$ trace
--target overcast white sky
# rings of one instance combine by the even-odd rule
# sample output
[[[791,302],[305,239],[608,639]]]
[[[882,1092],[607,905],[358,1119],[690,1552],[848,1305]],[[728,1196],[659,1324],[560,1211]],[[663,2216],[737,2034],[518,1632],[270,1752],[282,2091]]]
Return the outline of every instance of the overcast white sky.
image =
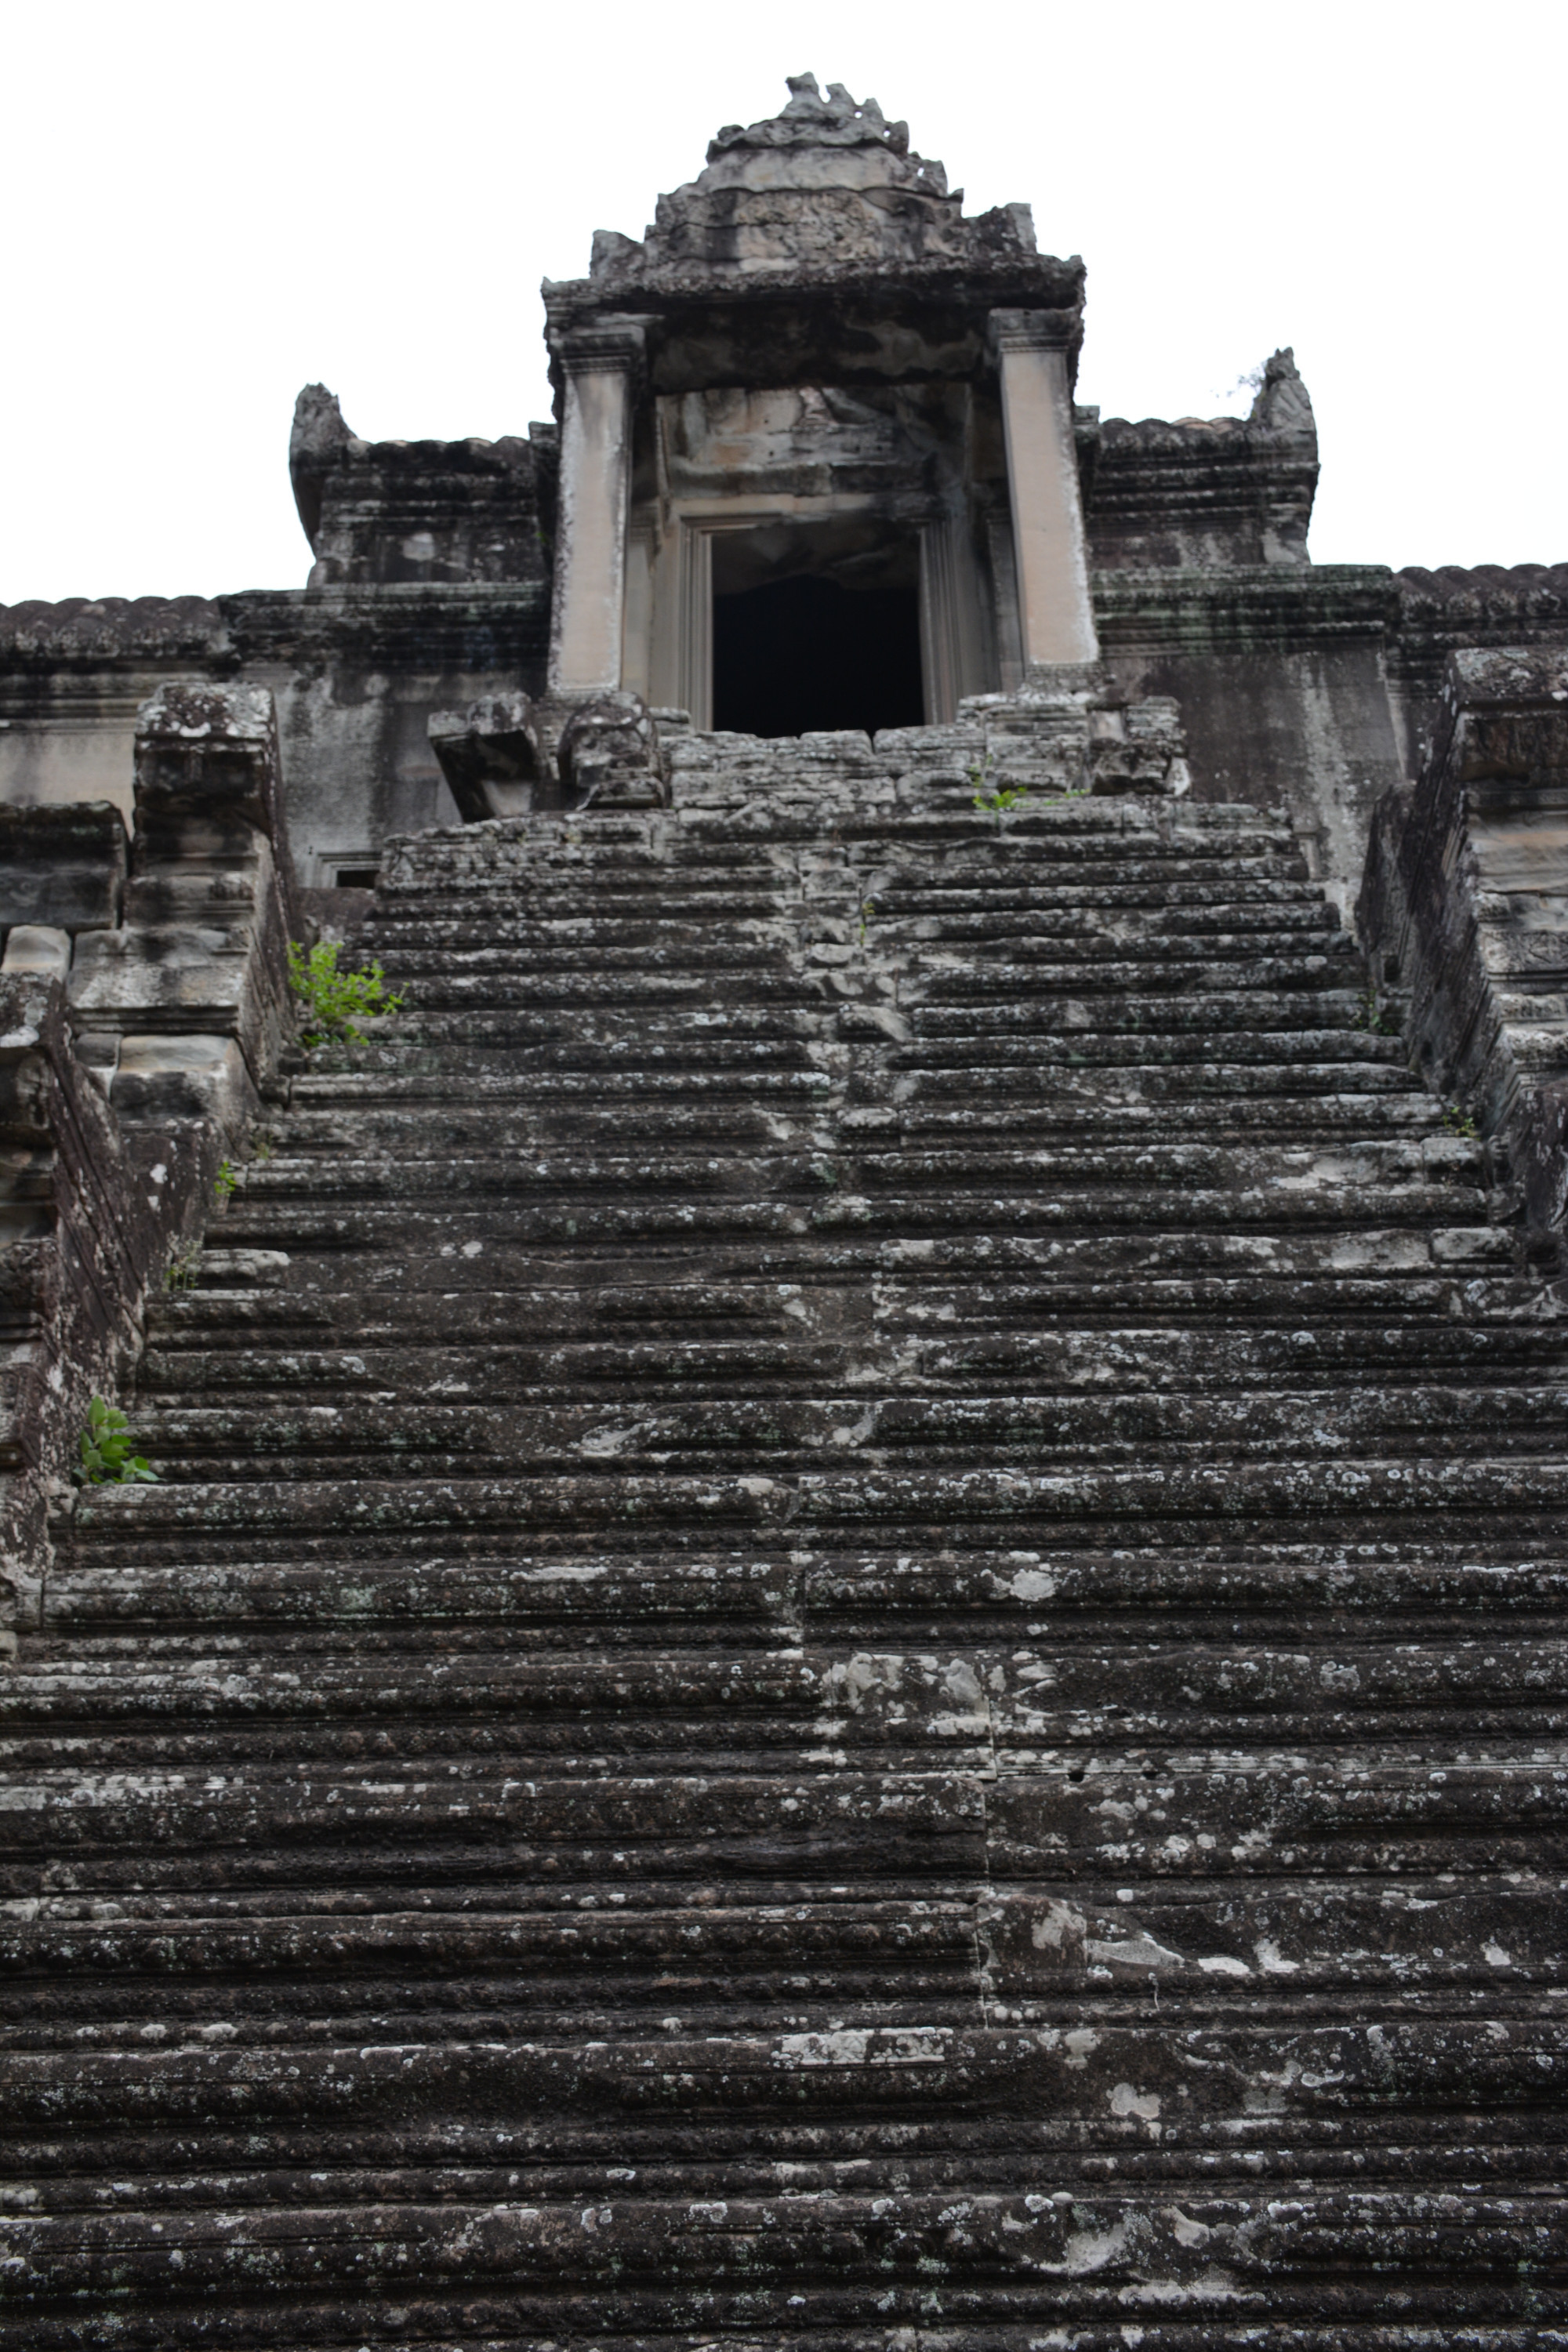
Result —
[[[0,601],[301,584],[310,561],[287,487],[286,446],[295,392],[310,379],[336,390],[353,429],[370,437],[496,436],[546,414],[538,281],[583,274],[595,226],[641,234],[656,194],[694,175],[714,128],[777,110],[790,71],[875,95],[979,209],[1010,199],[1032,203],[1041,247],[1087,257],[1089,318],[1079,397],[1132,418],[1245,409],[1237,381],[1279,343],[1292,343],[1318,410],[1323,471],[1310,547],[1316,560],[1432,563],[1568,560],[1568,475],[1563,459],[1564,100],[1568,8],[1500,0],[1484,8],[1375,0],[1307,7],[1042,5],[801,0],[789,7],[554,0],[551,6],[274,0],[258,8],[170,0],[7,0],[4,52],[9,104],[0,165],[10,347],[0,377]]]

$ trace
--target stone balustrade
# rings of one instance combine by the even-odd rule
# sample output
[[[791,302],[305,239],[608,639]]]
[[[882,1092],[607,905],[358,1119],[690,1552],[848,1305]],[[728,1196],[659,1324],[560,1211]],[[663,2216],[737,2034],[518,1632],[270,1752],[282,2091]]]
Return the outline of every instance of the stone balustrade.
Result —
[[[139,1354],[145,1299],[184,1240],[200,1232],[218,1162],[237,1149],[290,1022],[285,947],[292,924],[272,698],[265,689],[166,685],[142,709],[135,735],[135,828],[128,847],[120,812],[109,803],[0,811],[0,914],[7,919],[0,989],[0,1532],[11,1577],[0,1610],[24,1627],[32,1621],[47,1556],[46,1523],[50,1486],[68,1473],[89,1398],[114,1391]]]

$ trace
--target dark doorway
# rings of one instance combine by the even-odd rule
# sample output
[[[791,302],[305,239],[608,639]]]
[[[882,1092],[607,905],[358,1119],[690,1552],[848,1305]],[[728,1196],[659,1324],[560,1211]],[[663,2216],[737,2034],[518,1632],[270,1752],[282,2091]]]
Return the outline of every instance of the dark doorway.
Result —
[[[914,585],[849,586],[820,574],[798,573],[731,593],[715,593],[713,610],[713,724],[716,729],[775,738],[821,730],[920,725],[923,717],[918,590]]]

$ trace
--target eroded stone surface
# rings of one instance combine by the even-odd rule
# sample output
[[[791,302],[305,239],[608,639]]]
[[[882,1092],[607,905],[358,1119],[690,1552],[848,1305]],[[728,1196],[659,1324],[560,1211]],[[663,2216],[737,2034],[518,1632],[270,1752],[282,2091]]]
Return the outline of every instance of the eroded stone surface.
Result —
[[[1562,1266],[1568,1189],[1563,1144],[1568,1108],[1568,659],[1556,651],[1468,649],[1450,656],[1435,742],[1417,783],[1381,803],[1373,824],[1357,921],[1386,991],[1383,1003],[1434,1087],[1451,1099],[1449,1118],[1489,1137],[1496,1168],[1521,1197],[1533,1247],[1545,1264]]]
[[[1557,2333],[1564,1576],[1561,1314],[1473,1140],[1450,1133],[1395,1040],[1357,1024],[1364,975],[1279,818],[1138,793],[1064,797],[1090,722],[1079,713],[980,707],[951,729],[777,745],[669,733],[669,805],[482,823],[395,845],[363,938],[407,1003],[354,1053],[293,1066],[195,1286],[157,1310],[134,1412],[164,1483],[87,1497],[60,1536],[45,1614],[6,1684],[7,2213],[0,2344],[897,2347],[1524,2347]],[[1032,797],[978,812],[972,769]]]

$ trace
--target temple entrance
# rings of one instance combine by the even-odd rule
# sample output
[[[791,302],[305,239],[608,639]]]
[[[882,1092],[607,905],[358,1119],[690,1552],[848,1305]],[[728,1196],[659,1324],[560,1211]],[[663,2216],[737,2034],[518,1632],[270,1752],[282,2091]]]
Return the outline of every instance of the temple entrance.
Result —
[[[713,726],[718,730],[776,738],[816,731],[920,725],[924,716],[920,629],[918,543],[911,538],[873,540],[858,530],[850,540],[786,527],[717,536],[713,551]]]

